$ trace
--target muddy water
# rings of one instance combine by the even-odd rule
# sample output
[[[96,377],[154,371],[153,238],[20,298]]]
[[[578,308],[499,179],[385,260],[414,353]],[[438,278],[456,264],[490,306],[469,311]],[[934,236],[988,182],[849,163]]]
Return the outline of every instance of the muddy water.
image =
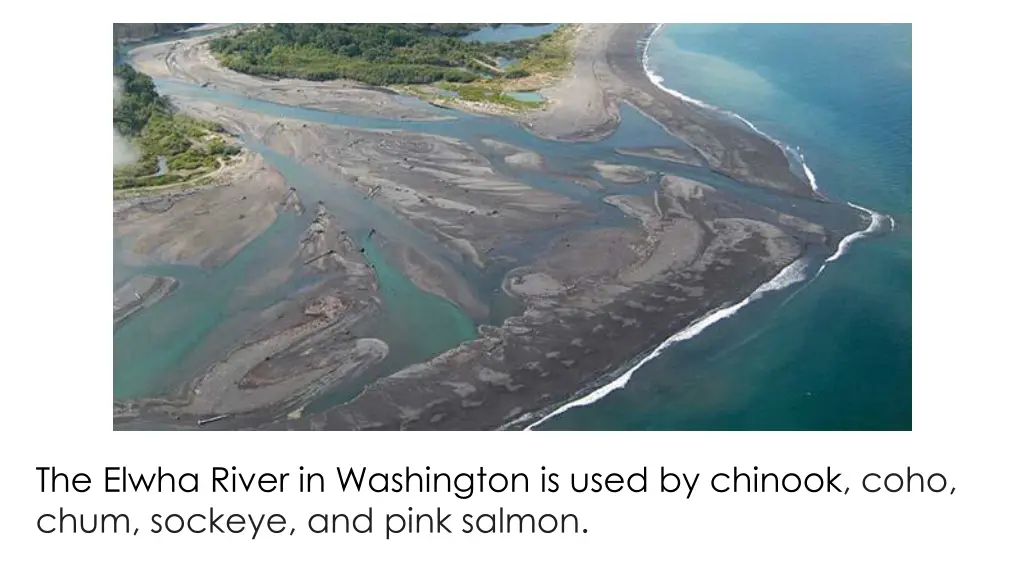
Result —
[[[414,246],[431,258],[445,262],[465,278],[480,300],[490,305],[489,323],[499,323],[520,308],[498,289],[511,264],[478,270],[466,264],[459,256],[353,188],[265,147],[252,135],[243,135],[248,146],[266,159],[296,189],[308,210],[303,216],[284,212],[265,233],[243,249],[235,258],[220,268],[203,270],[188,266],[129,265],[115,242],[115,285],[136,274],[173,275],[181,286],[163,301],[134,315],[114,332],[115,399],[165,394],[193,378],[205,366],[223,356],[254,326],[259,311],[304,287],[297,280],[257,295],[246,289],[265,275],[289,260],[312,219],[315,204],[322,201],[352,238],[366,249],[365,256],[376,270],[384,312],[372,325],[363,327],[359,336],[376,337],[388,343],[390,350],[386,360],[352,384],[336,388],[307,408],[318,411],[352,398],[366,383],[417,362],[424,361],[475,336],[477,326],[464,312],[447,300],[419,289],[391,259],[396,251],[383,249],[383,243]],[[652,184],[616,185],[605,181],[606,191],[597,193],[571,181],[570,173],[601,180],[591,164],[595,160],[641,165],[658,174],[675,174],[718,186],[766,205],[787,208],[792,212],[821,212],[820,204],[795,200],[736,183],[706,169],[650,159],[620,156],[614,150],[618,147],[685,146],[632,108],[623,107],[621,128],[608,139],[594,143],[560,143],[536,138],[511,121],[446,111],[456,119],[441,121],[401,121],[357,116],[277,104],[176,81],[158,80],[155,85],[164,94],[205,100],[272,116],[364,129],[398,129],[436,134],[461,139],[494,161],[495,169],[527,184],[581,201],[597,215],[592,221],[539,234],[528,242],[499,249],[497,253],[525,262],[547,249],[558,235],[580,229],[635,224],[601,200],[606,194],[651,194]],[[549,174],[504,165],[494,151],[479,142],[486,137],[540,153],[549,168]]]

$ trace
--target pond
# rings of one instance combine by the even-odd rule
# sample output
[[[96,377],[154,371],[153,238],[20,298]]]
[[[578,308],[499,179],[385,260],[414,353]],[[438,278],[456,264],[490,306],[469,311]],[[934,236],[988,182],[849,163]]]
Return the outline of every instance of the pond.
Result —
[[[540,94],[539,92],[531,91],[526,91],[518,92],[512,91],[514,92],[505,92],[506,95],[522,102],[535,103],[542,103],[545,99]]]
[[[497,42],[508,42],[535,38],[554,31],[560,24],[501,24],[496,27],[489,26],[463,37],[463,40],[486,43]]]

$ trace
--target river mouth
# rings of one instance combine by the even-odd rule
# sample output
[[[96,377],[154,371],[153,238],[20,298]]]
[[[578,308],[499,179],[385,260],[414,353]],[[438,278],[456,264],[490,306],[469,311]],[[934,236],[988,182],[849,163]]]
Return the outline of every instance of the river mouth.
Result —
[[[496,174],[575,203],[588,217],[499,240],[480,267],[404,218],[368,198],[368,194],[266,143],[265,133],[241,132],[247,148],[257,154],[293,188],[307,211],[299,215],[282,210],[272,224],[222,265],[164,264],[128,253],[124,238],[115,239],[115,286],[137,276],[174,277],[177,289],[114,327],[114,400],[128,400],[179,395],[211,365],[248,339],[262,320],[261,313],[314,287],[318,279],[299,274],[259,292],[249,289],[288,264],[295,248],[314,220],[316,206],[326,207],[375,272],[381,313],[352,329],[354,337],[384,341],[389,348],[385,359],[368,370],[337,385],[301,406],[302,415],[322,413],[354,399],[371,383],[471,341],[481,332],[523,312],[524,304],[502,289],[511,271],[530,264],[567,238],[605,229],[637,229],[637,222],[604,200],[609,196],[649,197],[661,176],[673,175],[708,184],[766,209],[781,209],[812,221],[829,222],[840,228],[850,226],[850,212],[840,207],[745,185],[702,166],[622,154],[619,150],[682,146],[679,140],[630,106],[620,107],[621,123],[609,138],[593,142],[563,142],[540,139],[508,119],[453,113],[449,120],[415,121],[353,115],[279,104],[173,80],[156,80],[159,91],[177,101],[200,101],[272,117],[343,129],[423,134],[457,140],[488,160]],[[409,274],[409,250],[443,266],[486,308],[481,313],[419,285]],[[650,175],[637,183],[608,180],[594,166],[595,162],[626,164],[646,170]],[[543,169],[513,164],[485,141],[497,141],[542,158]]]

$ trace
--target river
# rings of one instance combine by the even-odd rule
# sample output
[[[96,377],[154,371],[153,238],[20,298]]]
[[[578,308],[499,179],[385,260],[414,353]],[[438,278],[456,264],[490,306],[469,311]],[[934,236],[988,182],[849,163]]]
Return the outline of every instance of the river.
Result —
[[[771,295],[696,339],[675,346],[635,375],[629,386],[595,404],[570,411],[545,423],[542,428],[604,429],[613,428],[846,428],[909,427],[909,332],[894,331],[878,345],[889,352],[900,369],[869,390],[884,397],[867,403],[891,406],[892,417],[863,417],[863,398],[844,416],[834,400],[822,416],[819,397],[858,398],[858,380],[842,373],[851,356],[859,358],[856,347],[838,355],[850,333],[822,315],[821,298],[865,305],[865,299],[882,290],[849,263],[868,258],[877,271],[879,247],[863,242],[852,248],[853,253],[815,278]],[[257,296],[247,295],[245,287],[291,255],[309,219],[286,213],[226,265],[205,271],[186,266],[129,265],[115,244],[115,285],[136,274],[175,276],[181,285],[170,297],[134,315],[114,332],[115,398],[130,398],[162,394],[229,350],[231,342],[251,327],[251,315],[300,286],[285,285]],[[497,323],[518,309],[498,289],[507,268],[472,269],[399,217],[341,183],[329,181],[291,159],[269,151],[250,135],[245,142],[280,172],[308,206],[322,200],[354,237],[362,237],[367,259],[376,267],[383,305],[383,316],[362,335],[383,338],[392,349],[386,360],[351,386],[336,388],[308,408],[320,411],[352,397],[365,383],[431,357],[475,336],[477,324],[451,302],[416,287],[390,260],[379,239],[412,244],[447,262],[470,282],[481,300],[491,305],[487,323]],[[591,143],[560,143],[534,137],[512,121],[453,112],[454,120],[410,122],[355,116],[271,103],[177,81],[156,80],[157,89],[166,95],[199,98],[277,117],[359,128],[420,131],[461,139],[492,159],[497,155],[479,140],[490,138],[540,153],[553,171],[596,174],[589,164],[595,160],[624,162],[705,182],[770,206],[794,200],[740,184],[705,169],[640,158],[623,159],[614,148],[680,144],[663,129],[627,106],[622,109],[622,125],[608,140]],[[617,210],[601,202],[601,195],[564,179],[499,164],[495,167],[522,182],[584,202],[599,214],[597,221],[582,226],[631,225]],[[845,194],[841,197],[903,214],[901,207],[872,205],[873,196],[850,193],[841,174],[822,159],[839,155],[834,142],[818,141],[771,124],[769,133],[802,147],[826,187]],[[656,63],[667,84],[687,77],[687,91],[696,86],[714,86],[717,79],[701,77],[699,66],[667,65],[683,29],[673,27],[655,37]],[[785,384],[799,392],[794,400],[770,402],[781,370],[810,360],[814,366]],[[825,360],[806,348],[812,339],[835,344]],[[606,193],[647,194],[648,186],[611,185]],[[715,104],[747,113],[746,104],[722,100]],[[906,300],[893,299],[909,313],[909,269],[906,273]],[[816,211],[814,204],[798,202],[794,213]],[[534,245],[516,248],[531,253],[543,248],[543,238]],[[810,265],[818,267],[826,255],[821,254]],[[906,234],[906,264],[909,268],[909,239]],[[909,220],[909,180],[905,216]],[[365,233],[377,229],[376,241]]]

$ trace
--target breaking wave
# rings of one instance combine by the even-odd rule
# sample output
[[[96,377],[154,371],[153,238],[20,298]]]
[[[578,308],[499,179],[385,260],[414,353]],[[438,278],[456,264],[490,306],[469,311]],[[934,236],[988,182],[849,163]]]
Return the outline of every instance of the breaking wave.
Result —
[[[818,188],[815,175],[811,170],[804,157],[803,153],[797,148],[796,150],[799,160],[809,184],[814,191],[818,191]]]
[[[625,387],[635,372],[648,362],[659,356],[673,344],[694,338],[710,326],[737,313],[740,309],[757,300],[767,293],[784,289],[807,279],[808,260],[802,257],[784,268],[773,278],[760,286],[740,302],[714,310],[664,341],[650,353],[612,381],[579,398],[565,403],[526,427],[527,431],[573,408],[595,403],[614,391]],[[817,191],[818,187],[815,175],[808,165],[801,150],[787,145],[765,133],[748,120],[733,112],[721,109],[695,98],[690,97],[664,85],[664,79],[652,69],[649,59],[649,48],[653,37],[664,25],[659,23],[645,41],[643,51],[642,64],[646,74],[652,83],[661,90],[681,100],[717,112],[740,122],[751,130],[774,143],[788,157],[797,158],[812,190]],[[822,272],[827,264],[843,256],[853,242],[877,232],[881,229],[884,218],[888,218],[891,228],[895,230],[895,223],[891,216],[884,215],[858,205],[848,202],[850,206],[869,215],[871,220],[868,226],[843,238],[832,255],[827,258],[815,274],[814,279]],[[534,417],[532,412],[515,419],[512,426]]]
[[[818,191],[816,179],[814,174],[804,159],[803,153],[770,136],[744,117],[734,112],[717,107],[668,87],[664,83],[664,78],[655,72],[650,64],[649,51],[652,39],[662,28],[665,24],[658,24],[647,38],[645,42],[642,54],[642,66],[649,80],[660,90],[681,100],[715,112],[733,119],[741,123],[757,134],[767,139],[773,143],[788,157],[795,157],[799,162],[809,185],[814,191]]]
[[[714,310],[664,341],[653,351],[611,382],[594,390],[587,395],[562,405],[535,422],[526,427],[527,432],[548,420],[575,407],[584,406],[596,402],[615,390],[625,387],[635,372],[646,363],[660,355],[673,344],[694,338],[710,326],[733,315],[747,305],[759,299],[766,293],[781,290],[806,279],[807,260],[799,259],[784,268],[774,277],[760,286],[740,302]]]
[[[829,263],[838,259],[845,254],[851,244],[860,239],[878,232],[882,227],[883,219],[887,216],[855,204],[851,202],[847,202],[848,205],[870,216],[870,223],[865,229],[857,231],[844,237],[839,243],[836,250],[822,265],[822,269]],[[891,223],[891,217],[888,217]]]

